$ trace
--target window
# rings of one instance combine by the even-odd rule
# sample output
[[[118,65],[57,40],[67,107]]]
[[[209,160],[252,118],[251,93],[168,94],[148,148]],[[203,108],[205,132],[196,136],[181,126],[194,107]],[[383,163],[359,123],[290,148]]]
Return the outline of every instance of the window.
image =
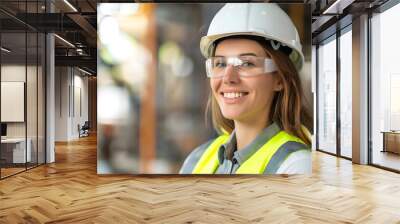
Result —
[[[371,57],[372,62],[371,81],[371,97],[370,101],[371,105],[371,117],[372,163],[376,165],[382,166],[393,169],[400,170],[400,107],[399,103],[400,87],[400,64],[398,61],[398,52],[400,52],[400,30],[393,28],[398,26],[398,21],[400,21],[400,4],[399,4],[379,14],[375,14],[371,19],[371,24],[372,34],[371,38],[372,42]]]
[[[352,158],[352,37],[351,26],[344,30],[342,35],[340,37],[340,151],[341,156]]]
[[[332,153],[336,153],[336,40],[334,35],[331,39],[319,46],[318,51],[318,91],[318,128],[318,149],[324,151]]]

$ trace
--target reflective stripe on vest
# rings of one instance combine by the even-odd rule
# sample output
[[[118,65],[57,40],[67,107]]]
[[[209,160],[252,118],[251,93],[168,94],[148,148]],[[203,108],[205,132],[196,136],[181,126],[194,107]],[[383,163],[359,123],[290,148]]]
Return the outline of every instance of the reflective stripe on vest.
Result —
[[[272,170],[271,171],[275,170],[276,171],[284,160],[288,157],[290,153],[292,153],[296,150],[285,150],[282,146],[286,143],[291,142],[295,142],[303,144],[304,146],[301,150],[306,146],[302,140],[294,136],[289,134],[284,131],[280,131],[279,133],[274,136],[267,142],[248,159],[236,170],[236,174],[263,174],[265,169],[266,169],[275,153],[279,150],[279,159],[284,159],[280,162],[275,162],[270,164],[272,165],[267,168]],[[222,135],[215,140],[205,151],[196,165],[192,173],[195,174],[213,174],[217,169],[219,164],[218,157],[218,151],[221,145],[225,143],[229,139],[229,135]]]
[[[194,174],[213,174],[218,166],[219,163],[217,154],[220,147],[223,144],[229,139],[229,135],[222,135],[215,139],[206,150],[203,154],[198,162],[192,172]]]
[[[273,156],[264,171],[264,174],[276,174],[278,170],[282,164],[287,158],[291,153],[299,151],[310,151],[307,146],[299,142],[289,141],[282,145],[278,150]]]

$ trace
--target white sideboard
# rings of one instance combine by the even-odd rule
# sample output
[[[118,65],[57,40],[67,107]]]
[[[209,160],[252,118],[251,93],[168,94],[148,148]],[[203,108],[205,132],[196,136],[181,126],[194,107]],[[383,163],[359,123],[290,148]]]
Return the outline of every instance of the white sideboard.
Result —
[[[13,151],[12,155],[13,159],[13,163],[21,163],[30,162],[33,160],[31,159],[32,155],[31,152],[32,142],[30,138],[27,138],[27,146],[26,155],[25,152],[25,138],[8,138],[4,139],[1,139],[1,143],[2,145],[6,145],[9,147],[13,147]],[[27,159],[27,161],[24,160]]]

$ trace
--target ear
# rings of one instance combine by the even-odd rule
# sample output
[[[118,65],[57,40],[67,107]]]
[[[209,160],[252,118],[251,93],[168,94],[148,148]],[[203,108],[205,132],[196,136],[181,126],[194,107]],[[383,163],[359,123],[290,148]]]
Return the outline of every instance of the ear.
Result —
[[[276,76],[275,84],[274,88],[275,89],[273,90],[278,92],[283,90],[283,84],[282,79],[278,76]]]

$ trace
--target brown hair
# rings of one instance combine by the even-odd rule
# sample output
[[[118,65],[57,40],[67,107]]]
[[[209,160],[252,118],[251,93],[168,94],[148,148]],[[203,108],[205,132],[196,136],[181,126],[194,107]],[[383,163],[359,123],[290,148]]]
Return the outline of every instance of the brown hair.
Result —
[[[275,50],[270,46],[266,40],[260,37],[246,36],[236,36],[232,38],[243,38],[257,41],[262,46],[266,52],[273,60],[276,64],[278,69],[277,73],[282,83],[283,87],[281,91],[275,93],[271,106],[269,117],[269,121],[272,121],[279,125],[281,129],[292,135],[299,137],[302,141],[308,145],[311,145],[311,140],[308,132],[302,125],[309,129],[312,127],[312,118],[306,105],[305,99],[299,75],[295,67],[289,57],[290,50],[286,49]],[[209,98],[207,105],[207,111],[211,112],[213,126],[219,134],[224,131],[231,133],[234,128],[234,124],[233,120],[227,119],[223,116],[217,101],[211,92]],[[227,37],[216,42],[215,46],[221,41],[231,37]]]

